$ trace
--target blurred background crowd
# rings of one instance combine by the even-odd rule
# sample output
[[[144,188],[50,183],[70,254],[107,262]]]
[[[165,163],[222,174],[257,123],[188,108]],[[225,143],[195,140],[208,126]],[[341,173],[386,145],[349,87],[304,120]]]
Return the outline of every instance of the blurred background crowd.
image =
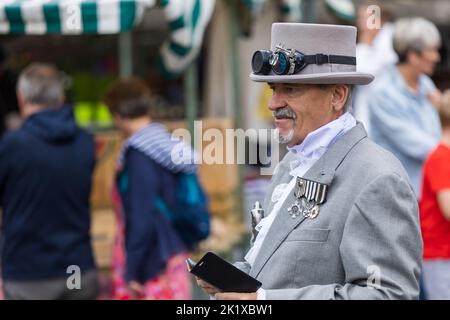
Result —
[[[357,62],[359,71],[373,73],[377,79],[369,86],[355,90],[353,113],[365,126],[373,140],[396,155],[405,167],[419,202],[424,243],[422,282],[422,299],[450,299],[450,90],[450,19],[450,2],[445,0],[353,0],[79,0],[75,1],[7,0],[0,3],[0,232],[1,265],[0,297],[15,299],[37,298],[58,299],[206,299],[193,285],[183,263],[187,256],[199,257],[205,251],[214,251],[231,260],[242,258],[248,248],[251,231],[249,213],[256,200],[261,202],[271,177],[259,174],[266,159],[244,165],[229,164],[167,165],[173,142],[168,133],[179,127],[194,131],[194,120],[202,120],[202,130],[242,128],[273,129],[272,116],[267,107],[271,92],[267,85],[248,81],[254,50],[268,49],[272,22],[301,22],[354,25],[358,28]],[[186,178],[199,196],[198,205],[209,205],[209,233],[190,241],[162,216],[179,204],[180,175]],[[82,293],[67,289],[68,265],[77,265],[81,270]],[[271,147],[269,140],[256,137],[246,139],[246,149]],[[188,145],[184,152],[195,157]],[[209,144],[196,135],[200,145]]]

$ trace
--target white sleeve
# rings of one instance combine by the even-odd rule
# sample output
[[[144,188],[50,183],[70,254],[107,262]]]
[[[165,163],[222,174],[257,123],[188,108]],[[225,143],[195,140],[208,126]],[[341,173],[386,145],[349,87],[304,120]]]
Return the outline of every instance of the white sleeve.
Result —
[[[262,288],[261,288],[257,290],[257,300],[266,300],[266,291]]]

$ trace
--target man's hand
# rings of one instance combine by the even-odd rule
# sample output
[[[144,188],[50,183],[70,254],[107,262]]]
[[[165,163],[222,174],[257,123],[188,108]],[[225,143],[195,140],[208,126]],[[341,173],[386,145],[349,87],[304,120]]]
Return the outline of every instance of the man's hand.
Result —
[[[250,293],[241,293],[228,292],[224,293],[219,293],[215,294],[215,298],[218,300],[257,300],[257,294],[256,292]]]
[[[197,285],[204,291],[208,294],[214,296],[215,294],[220,292],[220,290],[208,283],[196,277]]]

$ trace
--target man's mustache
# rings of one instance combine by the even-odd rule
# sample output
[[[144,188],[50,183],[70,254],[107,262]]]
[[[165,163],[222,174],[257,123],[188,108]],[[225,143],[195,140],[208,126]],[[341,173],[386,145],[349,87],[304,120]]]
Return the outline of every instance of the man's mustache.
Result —
[[[296,119],[296,115],[294,111],[288,107],[282,107],[284,108],[280,108],[274,111],[273,112],[273,117],[276,119]]]

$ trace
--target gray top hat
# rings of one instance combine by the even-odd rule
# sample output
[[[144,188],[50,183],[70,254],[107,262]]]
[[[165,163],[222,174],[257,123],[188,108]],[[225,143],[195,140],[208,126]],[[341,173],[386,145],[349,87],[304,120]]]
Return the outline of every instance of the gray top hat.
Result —
[[[367,85],[375,78],[372,74],[356,72],[356,37],[357,29],[352,26],[294,23],[275,23],[272,25],[271,46],[272,54],[269,58],[268,53],[264,55],[266,68],[262,71],[250,73],[250,79],[257,82],[288,83],[331,84],[344,84]],[[261,66],[261,54],[256,64]],[[273,53],[283,53],[282,57],[278,54]],[[254,56],[252,64],[256,61]],[[278,68],[281,64],[282,69]]]

